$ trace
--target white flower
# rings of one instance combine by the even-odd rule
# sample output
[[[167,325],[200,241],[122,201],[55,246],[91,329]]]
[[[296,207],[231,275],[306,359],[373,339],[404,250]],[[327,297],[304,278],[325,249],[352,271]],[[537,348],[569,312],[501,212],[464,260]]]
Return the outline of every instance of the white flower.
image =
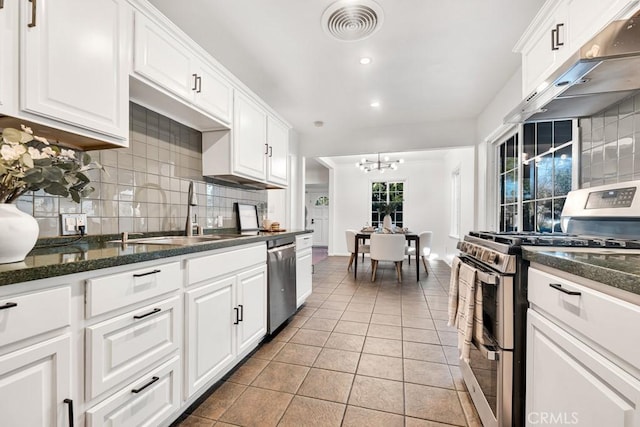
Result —
[[[49,158],[47,157],[51,157],[52,156],[48,155],[41,151],[33,147],[29,147],[28,150],[30,157],[35,160]]]
[[[65,149],[61,149],[60,153],[60,157],[68,158],[69,159],[75,159],[75,153],[73,150]]]
[[[33,135],[33,137],[34,139],[47,145],[49,145],[49,143],[47,139],[43,137],[38,137],[40,136]]]
[[[56,156],[56,152],[50,147],[45,147],[42,149],[42,153],[46,155],[48,157],[54,157]]]
[[[22,124],[21,123],[21,127],[22,131],[31,135],[33,135],[33,132],[31,128]]]
[[[26,151],[25,147],[21,145],[8,145],[4,144],[0,150],[0,157],[6,161],[11,162],[19,159]]]

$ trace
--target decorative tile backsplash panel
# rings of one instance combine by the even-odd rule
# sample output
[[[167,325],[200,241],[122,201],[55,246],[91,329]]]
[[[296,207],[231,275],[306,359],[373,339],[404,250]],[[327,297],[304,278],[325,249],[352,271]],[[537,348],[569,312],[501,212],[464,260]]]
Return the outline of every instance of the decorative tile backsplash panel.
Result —
[[[640,179],[640,93],[626,99],[609,109],[591,117],[580,120],[581,141],[580,184],[581,188]]]
[[[217,216],[223,216],[223,227],[234,227],[233,202],[257,204],[260,215],[267,210],[267,190],[249,190],[220,184],[202,176],[202,166],[201,133],[134,103],[130,103],[130,148],[93,151],[88,153],[104,166],[105,171],[91,171],[91,180],[95,191],[79,205],[68,199],[51,196],[41,191],[23,196],[17,202],[18,208],[32,215],[38,220],[40,228],[40,238],[60,235],[59,213],[86,213],[88,218],[88,233],[93,235],[118,233],[123,231],[142,232],[182,230],[185,226],[188,185],[193,179],[199,204],[192,210],[197,216],[198,224],[206,228],[214,228]]]

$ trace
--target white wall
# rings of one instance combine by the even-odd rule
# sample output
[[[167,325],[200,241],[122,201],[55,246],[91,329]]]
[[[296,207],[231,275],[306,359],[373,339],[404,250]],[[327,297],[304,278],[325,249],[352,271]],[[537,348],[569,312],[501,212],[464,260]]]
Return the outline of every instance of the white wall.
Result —
[[[346,255],[347,251],[344,233],[346,229],[360,229],[370,218],[370,193],[371,182],[378,179],[405,181],[404,224],[412,231],[417,232],[429,230],[434,231],[432,251],[443,257],[452,245],[449,233],[451,174],[454,168],[461,164],[463,188],[463,199],[466,199],[462,211],[462,224],[465,231],[472,227],[474,215],[473,181],[475,176],[474,166],[473,147],[461,149],[440,150],[433,153],[433,158],[426,160],[406,162],[399,167],[397,171],[388,171],[383,174],[373,173],[365,174],[350,164],[337,164],[330,172],[330,219],[329,254],[334,255]]]
[[[448,174],[448,181],[441,184],[444,188],[448,187],[448,191],[445,192],[445,205],[447,208],[447,230],[445,245],[444,249],[438,253],[441,258],[451,259],[457,252],[456,248],[458,241],[462,239],[468,232],[476,229],[476,214],[475,210],[476,202],[476,193],[475,178],[476,174],[475,167],[475,151],[474,147],[469,147],[464,149],[451,150],[447,152],[445,163],[445,168]],[[458,236],[451,236],[449,232],[451,225],[448,219],[451,218],[452,197],[451,186],[451,176],[456,169],[460,169],[461,191],[461,207],[460,228]]]
[[[493,147],[492,142],[515,127],[503,124],[503,119],[522,99],[522,84],[521,69],[519,69],[510,79],[501,90],[478,117],[476,138],[478,142],[476,156],[476,193],[477,197],[476,208],[477,217],[474,229],[483,230],[495,229],[496,178],[493,160]]]

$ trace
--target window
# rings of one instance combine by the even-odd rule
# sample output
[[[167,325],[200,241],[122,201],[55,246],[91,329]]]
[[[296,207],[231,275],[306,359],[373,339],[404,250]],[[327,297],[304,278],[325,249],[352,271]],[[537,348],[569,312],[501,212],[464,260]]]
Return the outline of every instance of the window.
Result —
[[[572,162],[573,124],[571,120],[551,122],[526,123],[522,130],[522,148],[518,143],[518,135],[514,135],[498,147],[500,179],[500,231],[561,232],[560,217],[567,193],[572,189]],[[520,211],[523,220],[518,221]]]
[[[404,182],[372,182],[371,193],[371,226],[378,227],[382,225],[382,221],[385,213],[378,210],[381,203],[390,204],[393,209],[390,213],[394,225],[398,227],[403,227],[403,212],[404,186]]]
[[[461,190],[460,169],[456,169],[452,174],[451,189],[451,193],[452,197],[451,202],[451,216],[450,235],[453,237],[459,237],[460,233],[461,203]]]

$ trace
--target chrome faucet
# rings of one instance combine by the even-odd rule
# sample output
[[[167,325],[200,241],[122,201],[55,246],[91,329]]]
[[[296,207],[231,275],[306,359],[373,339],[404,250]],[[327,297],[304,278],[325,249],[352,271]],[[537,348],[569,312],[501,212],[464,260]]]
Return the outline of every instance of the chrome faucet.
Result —
[[[188,193],[187,212],[186,224],[185,228],[186,236],[193,236],[193,227],[198,226],[197,222],[192,220],[192,206],[197,206],[197,200],[196,195],[194,192],[194,184],[192,180],[189,185]]]

